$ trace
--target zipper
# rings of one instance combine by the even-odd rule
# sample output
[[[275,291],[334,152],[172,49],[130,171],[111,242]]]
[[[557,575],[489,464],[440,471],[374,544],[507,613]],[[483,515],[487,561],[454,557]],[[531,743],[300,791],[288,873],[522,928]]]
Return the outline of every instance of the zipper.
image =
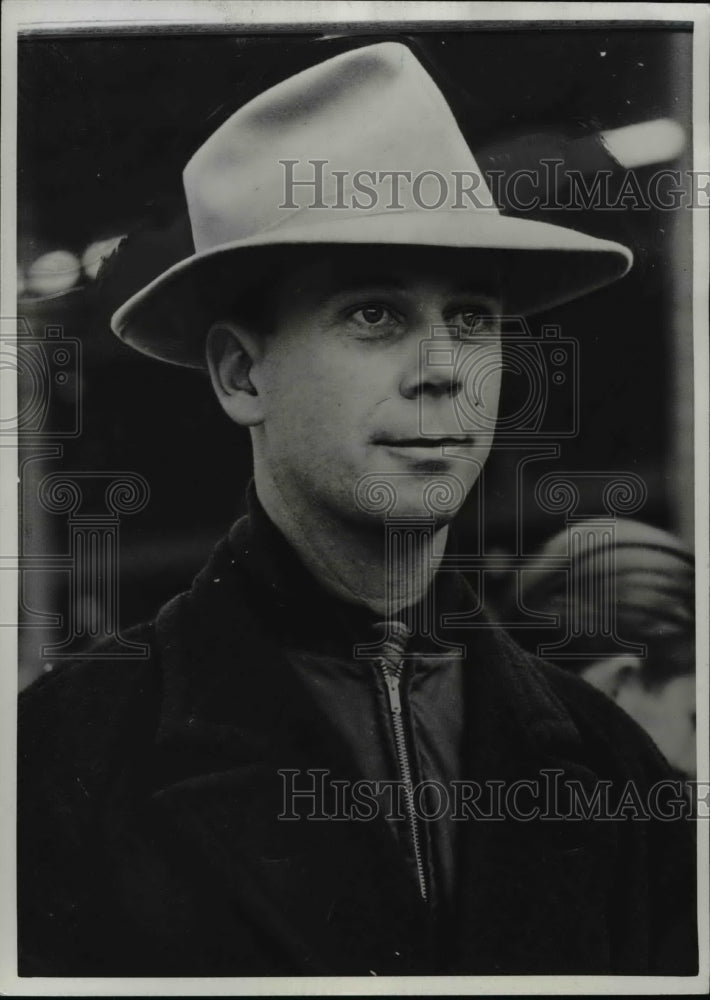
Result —
[[[382,672],[388,695],[389,707],[400,777],[404,786],[407,823],[413,848],[420,892],[423,900],[427,902],[428,892],[419,827],[414,805],[412,773],[403,720],[400,684],[404,663],[404,645],[389,638],[384,643],[385,648],[390,657],[379,657],[376,662]]]

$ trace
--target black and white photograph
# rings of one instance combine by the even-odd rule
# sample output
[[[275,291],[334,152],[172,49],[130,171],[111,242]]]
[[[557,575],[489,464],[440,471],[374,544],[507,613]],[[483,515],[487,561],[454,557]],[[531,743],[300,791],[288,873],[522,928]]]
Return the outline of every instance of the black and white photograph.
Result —
[[[365,3],[8,2],[3,5],[1,559],[3,677],[3,904],[0,990],[8,995],[487,994],[702,994],[708,991],[708,406],[709,12],[705,4]]]

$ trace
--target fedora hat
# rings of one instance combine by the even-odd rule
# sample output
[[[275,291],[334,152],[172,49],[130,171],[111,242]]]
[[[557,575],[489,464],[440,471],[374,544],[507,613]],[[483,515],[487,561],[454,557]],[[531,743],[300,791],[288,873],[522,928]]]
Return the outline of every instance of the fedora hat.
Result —
[[[561,226],[501,215],[448,104],[431,76],[405,44],[386,42],[351,50],[298,73],[258,96],[232,115],[195,153],[184,170],[183,178],[195,253],[171,267],[125,302],[112,316],[111,329],[128,344],[149,355],[181,365],[204,368],[204,336],[210,324],[256,282],[264,280],[293,253],[295,260],[307,249],[382,245],[457,251],[457,269],[477,275],[493,272],[501,284],[506,313],[527,315],[573,299],[621,277],[631,266],[632,254],[626,247]]]

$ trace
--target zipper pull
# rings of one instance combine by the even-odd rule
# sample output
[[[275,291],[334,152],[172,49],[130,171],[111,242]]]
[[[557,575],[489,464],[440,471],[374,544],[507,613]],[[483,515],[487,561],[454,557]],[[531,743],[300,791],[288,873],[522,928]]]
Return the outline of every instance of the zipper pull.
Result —
[[[390,711],[395,715],[401,715],[402,711],[402,707],[399,682],[400,678],[400,672],[394,673],[388,669],[385,659],[381,658],[378,662],[382,669],[385,681],[387,687]]]

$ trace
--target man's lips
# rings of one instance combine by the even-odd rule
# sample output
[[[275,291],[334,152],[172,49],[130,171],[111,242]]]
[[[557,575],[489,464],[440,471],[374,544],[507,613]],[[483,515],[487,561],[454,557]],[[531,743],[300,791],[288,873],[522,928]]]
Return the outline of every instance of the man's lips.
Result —
[[[452,435],[450,436],[433,437],[399,438],[379,437],[374,439],[374,443],[390,447],[403,448],[435,448],[445,446],[470,445],[476,442],[474,436],[460,435]]]

